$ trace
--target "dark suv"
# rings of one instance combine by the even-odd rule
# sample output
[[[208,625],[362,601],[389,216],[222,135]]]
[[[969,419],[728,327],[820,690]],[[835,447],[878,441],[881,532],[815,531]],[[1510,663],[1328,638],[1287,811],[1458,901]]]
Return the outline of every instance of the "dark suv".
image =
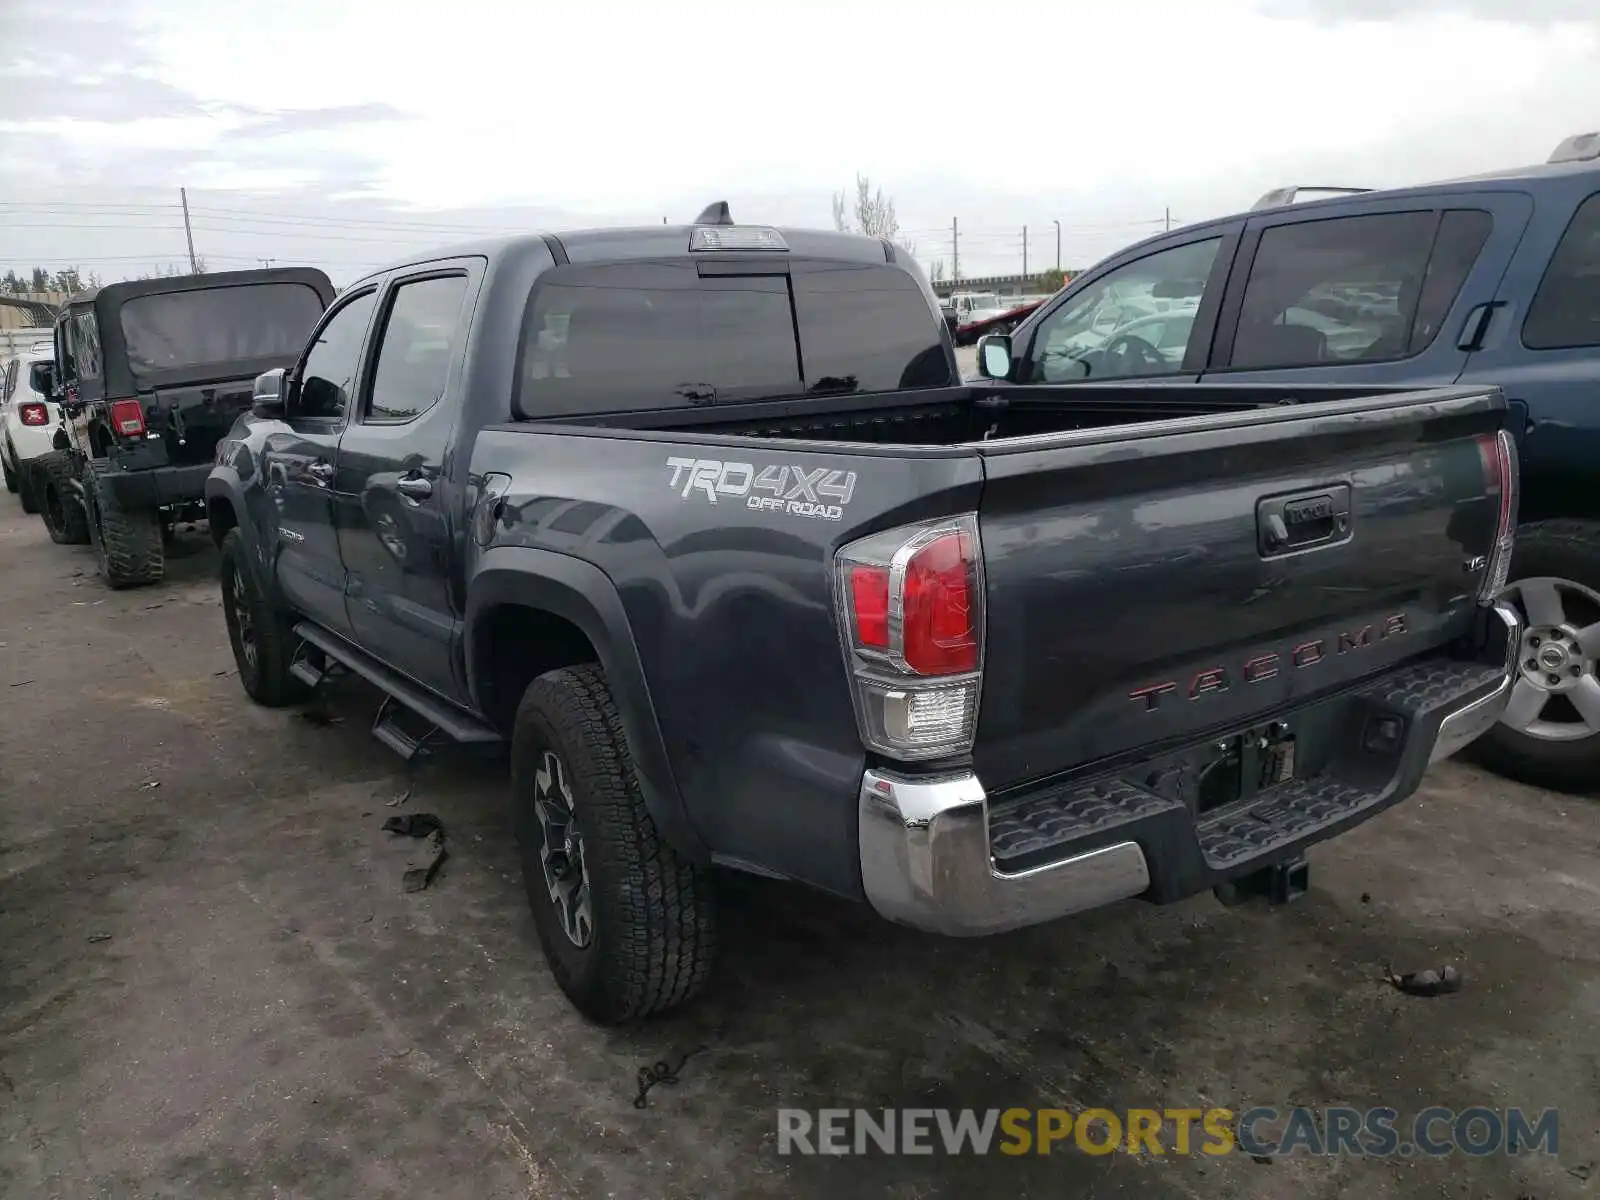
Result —
[[[327,276],[319,270],[299,268],[234,272],[120,282],[73,296],[55,323],[54,340],[62,424],[55,437],[55,452],[42,458],[37,474],[41,512],[55,542],[94,544],[101,574],[113,588],[155,582],[164,574],[163,543],[176,520],[204,517],[203,491],[217,442],[251,403],[255,375],[291,362],[335,293]]]
[[[1250,212],[1157,236],[1120,252],[1088,271],[1016,331],[1007,379],[1017,385],[1108,381],[1382,385],[1493,384],[1504,389],[1520,440],[1523,486],[1510,598],[1526,618],[1519,681],[1502,722],[1477,745],[1487,765],[1526,782],[1575,791],[1600,787],[1600,490],[1594,488],[1600,457],[1600,133],[1567,139],[1545,164],[1401,190],[1363,191],[1294,204],[1294,188],[1271,193]]]

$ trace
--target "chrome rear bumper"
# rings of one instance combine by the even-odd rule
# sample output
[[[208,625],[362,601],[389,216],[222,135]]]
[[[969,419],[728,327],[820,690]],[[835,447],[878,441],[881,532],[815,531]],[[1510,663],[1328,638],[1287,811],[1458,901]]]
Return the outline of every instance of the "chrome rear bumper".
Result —
[[[1148,853],[1139,840],[1100,835],[1095,846],[1078,852],[1065,848],[1061,859],[1010,874],[997,868],[991,846],[987,795],[971,771],[932,778],[872,769],[864,773],[859,796],[859,845],[863,887],[876,912],[898,923],[954,936],[979,936],[1047,921],[1153,891],[1160,897],[1191,889],[1200,877],[1176,864],[1171,846],[1193,834],[1194,817],[1175,802],[1169,817],[1178,835]],[[1494,609],[1507,650],[1504,676],[1496,690],[1451,708],[1447,702],[1431,709],[1428,720],[1415,722],[1400,772],[1372,801],[1305,835],[1303,845],[1341,831],[1411,794],[1427,765],[1457,752],[1494,725],[1508,703],[1521,624],[1514,611],[1501,604]],[[1280,845],[1262,859],[1282,857],[1290,848]]]

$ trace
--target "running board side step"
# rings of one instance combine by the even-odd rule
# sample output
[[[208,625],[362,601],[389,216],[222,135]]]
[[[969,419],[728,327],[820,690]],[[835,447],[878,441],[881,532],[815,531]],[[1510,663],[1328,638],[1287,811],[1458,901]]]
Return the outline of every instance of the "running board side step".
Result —
[[[386,694],[374,722],[373,735],[408,760],[423,750],[437,732],[461,744],[496,744],[504,740],[495,729],[437,698],[338,635],[305,620],[295,626],[294,633],[322,662],[314,662],[310,653],[297,653],[290,672],[315,688],[339,665],[360,676]],[[397,720],[397,707],[405,708],[428,724],[428,730],[419,736],[407,731]]]

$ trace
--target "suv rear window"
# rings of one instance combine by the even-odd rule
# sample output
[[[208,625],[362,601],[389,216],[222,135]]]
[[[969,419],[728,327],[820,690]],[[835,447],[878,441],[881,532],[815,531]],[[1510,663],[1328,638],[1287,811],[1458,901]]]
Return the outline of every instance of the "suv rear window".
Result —
[[[520,349],[518,414],[539,417],[670,408],[791,396],[941,385],[952,381],[940,338],[942,324],[913,278],[889,266],[794,262],[791,275],[700,276],[697,262],[644,262],[555,268],[533,289]]]
[[[1578,209],[1556,249],[1531,306],[1523,330],[1523,343],[1532,350],[1600,346],[1600,193],[1589,197]]]
[[[323,313],[321,296],[308,285],[293,283],[263,283],[155,294],[131,298],[122,305],[120,316],[129,368],[137,376],[197,366],[297,356]]]

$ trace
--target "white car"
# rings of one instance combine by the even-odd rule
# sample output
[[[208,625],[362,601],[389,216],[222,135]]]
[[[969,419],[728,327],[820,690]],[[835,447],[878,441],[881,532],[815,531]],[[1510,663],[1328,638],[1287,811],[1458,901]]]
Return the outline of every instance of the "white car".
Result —
[[[60,422],[59,406],[48,398],[54,353],[50,342],[39,342],[28,350],[5,361],[0,368],[0,465],[7,491],[19,495],[25,513],[38,512],[33,483],[32,461],[53,451],[53,440]]]

